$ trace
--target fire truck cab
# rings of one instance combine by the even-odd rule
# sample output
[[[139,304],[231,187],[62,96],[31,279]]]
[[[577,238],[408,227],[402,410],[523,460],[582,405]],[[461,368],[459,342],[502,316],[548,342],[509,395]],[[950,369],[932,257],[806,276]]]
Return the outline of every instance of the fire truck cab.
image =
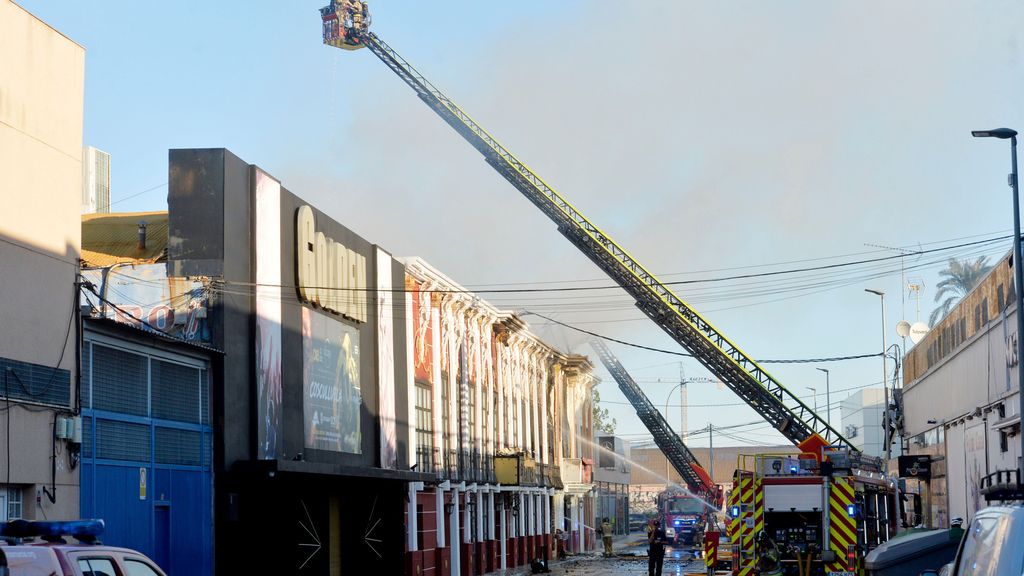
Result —
[[[780,455],[741,455],[728,503],[729,522],[727,528],[733,559],[733,575],[740,576],[770,572],[798,576],[864,576],[863,560],[867,553],[896,534],[899,515],[897,483],[879,470],[881,464],[842,450],[826,453],[822,463],[812,454]]]
[[[658,511],[664,522],[666,536],[677,546],[694,544],[696,535],[706,523],[710,507],[702,500],[691,494],[680,491],[670,490],[659,494],[658,500]]]

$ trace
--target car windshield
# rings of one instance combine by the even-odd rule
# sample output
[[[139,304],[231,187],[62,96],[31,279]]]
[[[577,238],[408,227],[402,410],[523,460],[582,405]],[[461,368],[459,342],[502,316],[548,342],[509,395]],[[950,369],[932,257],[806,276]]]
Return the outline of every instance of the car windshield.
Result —
[[[694,498],[675,498],[668,501],[668,514],[701,514],[704,510],[704,504],[700,501]]]

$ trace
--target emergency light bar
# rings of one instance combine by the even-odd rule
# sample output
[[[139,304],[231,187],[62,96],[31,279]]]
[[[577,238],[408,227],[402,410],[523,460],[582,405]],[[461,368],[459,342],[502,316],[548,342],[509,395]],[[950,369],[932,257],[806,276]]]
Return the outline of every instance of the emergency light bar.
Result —
[[[16,520],[0,524],[0,538],[22,539],[38,537],[46,541],[56,541],[67,535],[85,543],[95,543],[103,532],[105,525],[103,519],[90,519],[86,520],[62,521],[38,521]]]

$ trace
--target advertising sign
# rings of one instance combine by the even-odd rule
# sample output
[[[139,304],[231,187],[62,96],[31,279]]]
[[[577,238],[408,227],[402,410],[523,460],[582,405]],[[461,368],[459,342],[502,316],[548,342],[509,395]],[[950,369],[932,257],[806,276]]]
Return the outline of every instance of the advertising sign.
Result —
[[[192,342],[211,342],[210,331],[206,321],[209,303],[209,290],[201,281],[180,277],[168,277],[166,264],[152,264],[115,265],[104,269],[89,269],[81,271],[83,278],[94,286],[107,303],[88,290],[82,290],[83,301],[89,303],[101,316],[148,331],[157,330],[169,335]]]
[[[257,431],[258,459],[276,459],[278,454],[278,436],[281,426],[281,403],[282,393],[281,370],[282,269],[281,256],[281,185],[267,174],[256,170],[255,218],[256,342]]]
[[[362,403],[359,368],[360,345],[357,329],[307,307],[302,307],[304,447],[337,452],[361,453],[360,416]]]
[[[906,455],[898,457],[899,473],[899,477],[904,478],[915,478],[921,480],[926,480],[930,479],[931,456],[927,455]]]
[[[392,260],[389,254],[378,248],[376,252],[377,287],[376,296],[377,300],[378,340],[379,408],[381,432],[380,437],[380,467],[385,468],[397,468],[397,437],[393,314],[394,310],[394,295],[392,291]]]

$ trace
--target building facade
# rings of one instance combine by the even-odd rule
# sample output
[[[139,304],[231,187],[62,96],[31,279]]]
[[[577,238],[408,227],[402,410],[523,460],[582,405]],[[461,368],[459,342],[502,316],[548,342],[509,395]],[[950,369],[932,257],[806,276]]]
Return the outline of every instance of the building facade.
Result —
[[[79,203],[81,191],[85,49],[9,0],[0,0],[0,101],[0,173],[4,174],[0,195],[0,295],[0,421],[6,458],[0,458],[0,521],[12,518],[76,518],[79,512],[78,445],[74,429],[79,411],[76,349],[78,320],[77,281],[80,240]]]
[[[883,434],[884,422],[885,392],[880,388],[870,388],[856,391],[840,402],[840,408],[842,432],[858,450],[865,454],[878,458],[885,458],[885,442]],[[892,445],[892,455],[897,456],[899,452],[899,443]]]
[[[560,545],[573,552],[593,548],[593,513],[591,392],[595,381],[587,359],[561,353],[538,339],[518,316],[495,308],[419,258],[404,259],[407,274],[405,284],[408,367],[409,421],[415,424],[410,451],[418,469],[431,475],[431,481],[410,485],[408,503],[407,573],[452,576],[471,575],[523,565],[538,557],[554,557]],[[556,529],[566,537],[556,542]]]
[[[1016,316],[1017,312],[1011,258],[1007,256],[999,260],[985,279],[955,306],[905,357],[902,395],[905,454],[913,458],[918,466],[901,466],[901,475],[906,478],[909,490],[919,496],[919,522],[935,527],[946,527],[952,517],[968,519],[984,504],[978,480],[991,472],[1016,469],[1021,454]]]
[[[666,489],[668,483],[678,486],[685,484],[678,472],[674,469],[662,451],[652,443],[641,444],[637,443],[632,446],[630,452],[633,463],[630,484],[630,506],[633,511],[648,514],[654,513],[657,508],[657,496]],[[712,477],[714,483],[722,487],[726,495],[732,488],[733,473],[736,469],[740,455],[765,454],[790,454],[796,451],[796,447],[785,445],[776,446],[717,446],[712,450],[702,447],[689,447],[700,464]],[[710,456],[713,451],[713,462]]]
[[[631,476],[630,449],[629,442],[615,436],[598,434],[597,442],[596,465],[594,469],[594,479],[597,503],[596,516],[599,523],[604,518],[609,518],[615,535],[629,534],[629,488]]]
[[[84,324],[81,354],[82,395],[81,508],[82,517],[101,518],[106,522],[104,543],[139,550],[154,559],[167,573],[205,575],[213,572],[213,483],[212,472],[211,375],[217,372],[223,357],[212,347],[209,326],[211,285],[201,279],[168,277],[166,263],[168,212],[82,215],[82,301]]]
[[[91,146],[87,146],[83,148],[82,161],[82,205],[81,210],[83,214],[94,213],[110,213],[110,175],[111,159],[110,154]]]
[[[411,484],[432,478],[411,468],[406,381],[408,337],[401,295],[406,268],[382,249],[359,236],[291,192],[269,174],[222,149],[170,151],[168,275],[175,278],[205,279],[214,289],[209,322],[212,346],[223,354],[223,363],[211,370],[210,418],[213,431],[213,536],[216,573],[231,574],[251,565],[269,573],[341,574],[344,566],[358,565],[361,571],[395,575],[404,572],[406,498]],[[273,540],[273,554],[262,554],[253,544]]]

